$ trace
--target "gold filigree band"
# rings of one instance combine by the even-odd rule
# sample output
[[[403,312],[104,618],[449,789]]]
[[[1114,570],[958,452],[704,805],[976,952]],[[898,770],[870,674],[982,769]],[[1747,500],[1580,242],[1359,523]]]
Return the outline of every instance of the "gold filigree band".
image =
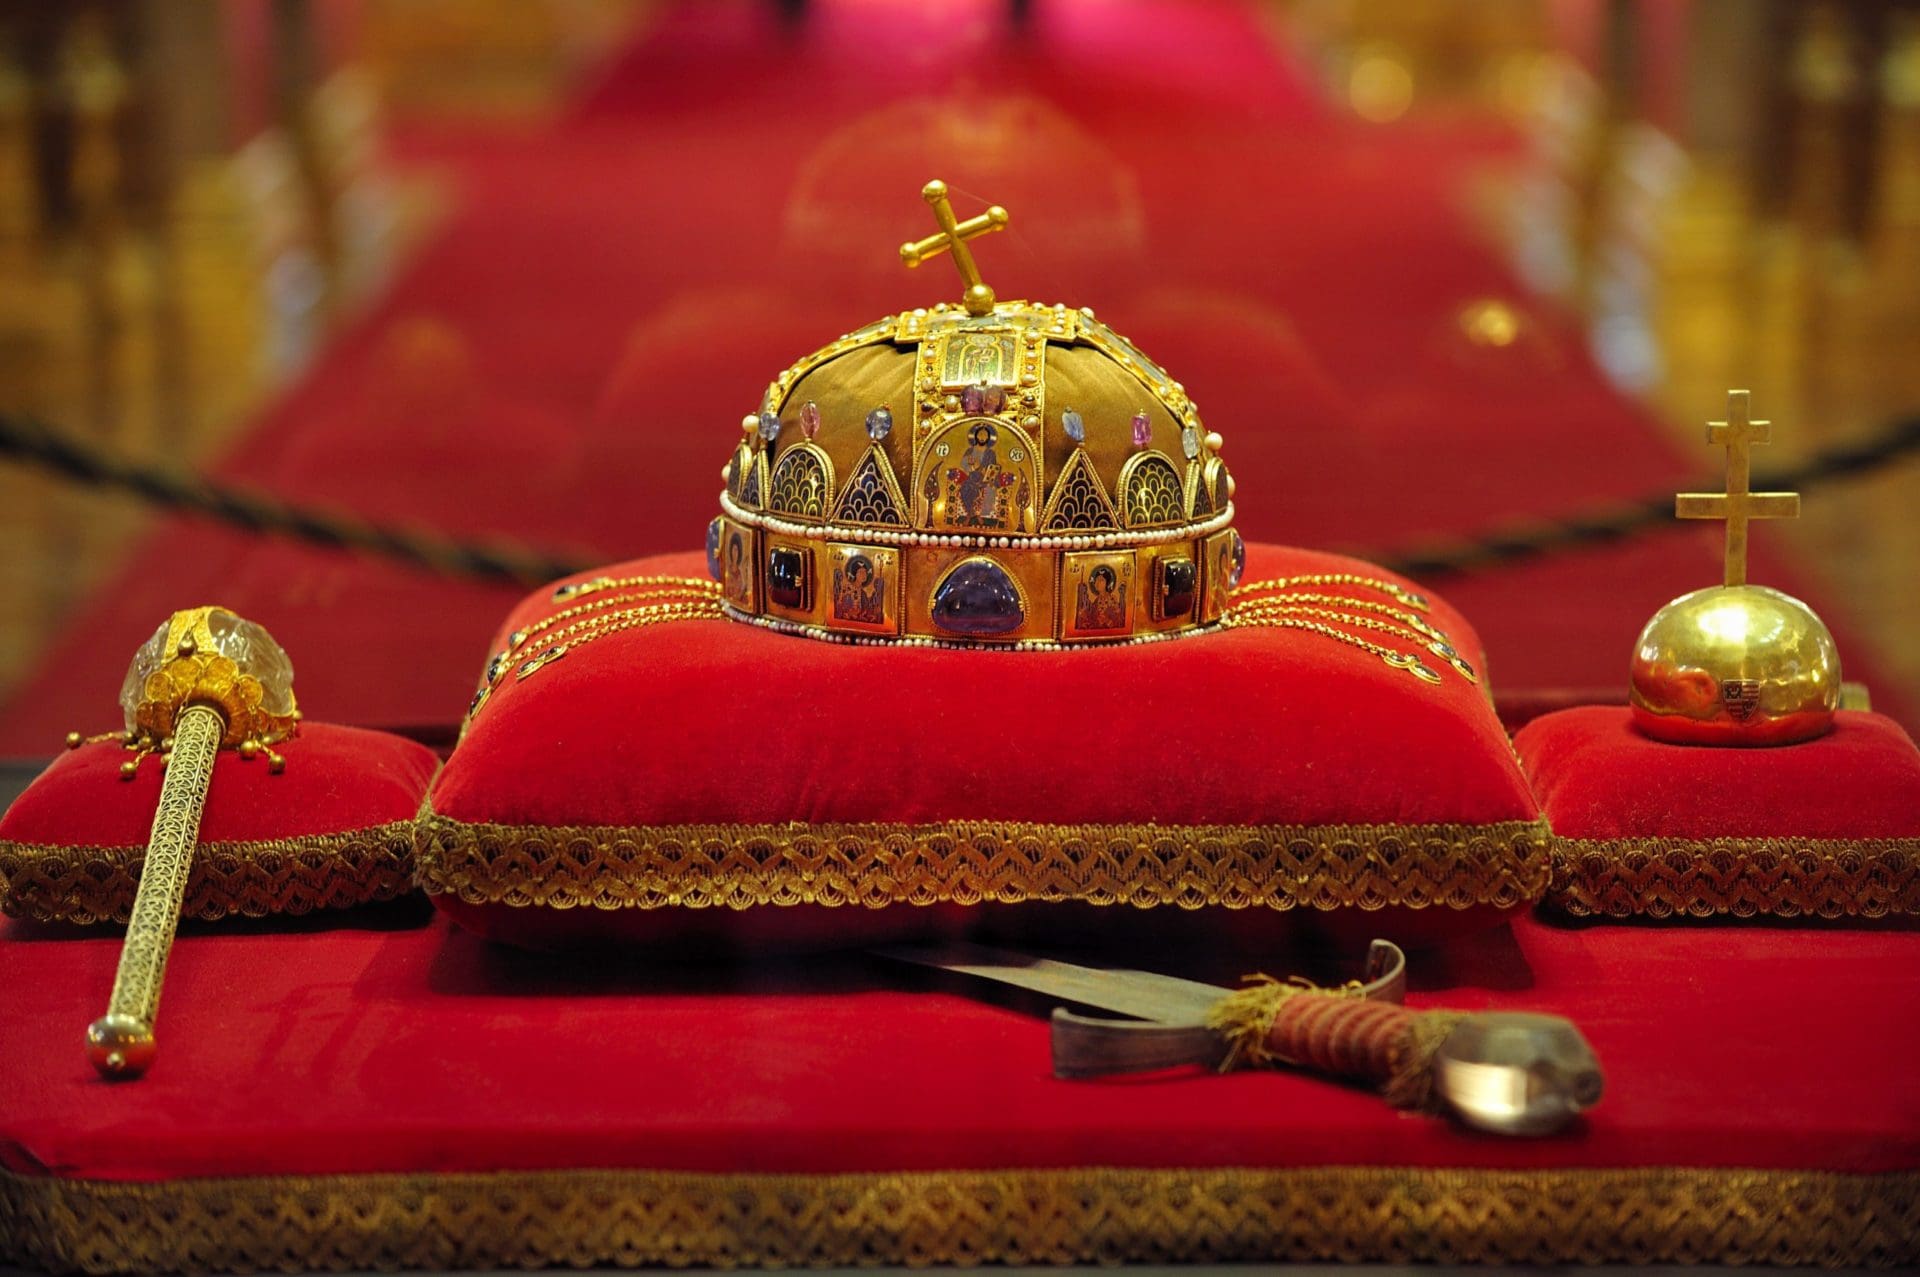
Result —
[[[1337,1167],[1288,1169],[1055,1169],[786,1175],[587,1170],[106,1182],[0,1173],[0,1260],[89,1273],[622,1266],[725,1267],[1276,1261],[1503,1263],[1695,1263],[1894,1267],[1920,1262],[1920,1175],[1669,1168],[1514,1170]]]
[[[182,915],[210,921],[234,915],[257,917],[343,907],[391,899],[412,890],[414,822],[396,822],[360,830],[298,838],[204,843],[195,848]],[[83,925],[127,921],[147,853],[144,846],[61,846],[0,842],[0,912],[9,916]]]
[[[1512,907],[1536,901],[1549,881],[1545,826],[1524,820],[1483,825],[1279,826],[1064,825],[1012,822],[678,825],[638,827],[469,824],[423,810],[417,852],[418,883],[428,891],[472,903],[565,908],[749,907],[771,905],[885,906],[901,904],[1062,902],[1191,908]]]
[[[1585,840],[1556,838],[1552,845],[1553,873],[1546,903],[1575,916],[1695,916],[1866,918],[1920,914],[1920,839],[1816,839],[1766,838]]]

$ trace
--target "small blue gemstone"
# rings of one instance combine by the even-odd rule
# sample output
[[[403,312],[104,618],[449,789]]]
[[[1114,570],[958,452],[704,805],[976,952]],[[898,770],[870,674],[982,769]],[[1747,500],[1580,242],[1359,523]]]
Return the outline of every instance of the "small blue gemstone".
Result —
[[[893,427],[893,418],[889,406],[880,406],[867,413],[866,422],[866,430],[871,440],[877,442],[887,439]]]
[[[764,441],[773,442],[779,435],[781,426],[779,416],[775,413],[769,411],[759,414],[759,432]]]
[[[1018,589],[1005,570],[988,558],[971,558],[953,568],[936,589],[931,608],[931,617],[936,626],[950,633],[976,637],[1000,635],[1019,628],[1025,619]]]
[[[720,557],[720,550],[722,531],[722,519],[716,516],[708,526],[706,537],[706,550],[707,568],[712,579],[718,582],[723,580],[723,569]]]
[[[1086,432],[1083,419],[1079,413],[1071,408],[1062,413],[1062,425],[1068,437],[1076,443],[1084,442]]]

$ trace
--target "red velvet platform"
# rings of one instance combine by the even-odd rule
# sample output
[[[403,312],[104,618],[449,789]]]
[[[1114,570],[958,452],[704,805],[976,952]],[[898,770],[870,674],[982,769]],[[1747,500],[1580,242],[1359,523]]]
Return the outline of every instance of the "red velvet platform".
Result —
[[[1065,927],[1149,926],[1156,950],[1225,928],[1243,936],[1297,929],[1287,914],[1346,915],[1351,928],[1372,928],[1389,908],[1398,934],[1430,936],[1476,928],[1537,900],[1548,882],[1545,826],[1483,685],[1402,636],[1397,642],[1443,669],[1430,683],[1324,634],[1246,624],[1170,642],[1043,652],[950,651],[821,643],[714,617],[627,628],[548,649],[552,637],[528,637],[508,671],[544,649],[564,655],[492,684],[422,807],[416,883],[484,936],[542,946],[601,939],[664,949],[841,948],[957,928],[987,910],[1003,932],[1057,939]],[[1247,585],[1328,574],[1383,580],[1373,564],[1320,552],[1254,543],[1247,547]],[[544,587],[502,622],[493,650],[579,609],[619,604],[621,586],[580,601]],[[697,552],[610,565],[588,576],[640,583],[698,577],[705,565]],[[1430,591],[1428,620],[1477,665],[1484,657],[1471,623]],[[1321,581],[1362,608],[1386,594]]]
[[[1920,1263],[1920,933],[1854,929],[1558,927],[1530,920],[1413,956],[1413,1004],[1551,1009],[1576,1019],[1605,1062],[1608,1094],[1579,1131],[1539,1142],[1502,1141],[1390,1110],[1369,1094],[1283,1073],[1185,1074],[1099,1083],[1051,1079],[1043,1003],[995,1005],[857,954],[712,972],[543,958],[497,948],[424,914],[382,912],[286,931],[202,930],[184,937],[171,965],[156,1068],[135,1085],[100,1082],[82,1058],[81,1029],[104,1002],[118,944],[10,926],[0,949],[0,1258],[101,1269],[645,1263],[1254,1258]],[[1194,974],[1234,979],[1244,955]],[[1270,970],[1300,970],[1300,959],[1269,953]]]
[[[392,734],[311,721],[279,746],[288,763],[281,774],[227,749],[215,761],[183,908],[184,916],[210,919],[341,908],[392,899],[413,889],[413,819],[439,763],[432,749]],[[160,759],[146,759],[129,780],[118,774],[129,755],[118,740],[99,740],[60,754],[0,816],[0,913],[39,920],[80,923],[127,918],[139,880],[165,773]]]
[[[1545,903],[1577,915],[1905,917],[1920,915],[1920,751],[1899,724],[1878,713],[1842,710],[1830,734],[1794,745],[1749,750],[1660,743],[1638,730],[1625,706],[1584,706],[1541,716],[1518,731],[1513,745],[1553,832],[1553,879]]]

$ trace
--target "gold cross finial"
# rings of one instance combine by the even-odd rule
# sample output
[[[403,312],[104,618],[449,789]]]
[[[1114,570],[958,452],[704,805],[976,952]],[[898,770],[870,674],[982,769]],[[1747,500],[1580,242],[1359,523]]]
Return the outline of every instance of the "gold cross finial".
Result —
[[[1707,436],[1709,444],[1724,444],[1727,454],[1726,493],[1681,493],[1676,498],[1676,515],[1684,519],[1718,518],[1726,520],[1724,584],[1730,587],[1747,583],[1747,531],[1750,518],[1791,518],[1799,515],[1799,493],[1789,492],[1750,492],[1750,445],[1771,443],[1770,422],[1750,420],[1748,390],[1729,390],[1728,420],[1708,423]]]
[[[993,290],[983,282],[967,244],[968,240],[1004,228],[1008,221],[1008,212],[999,205],[991,206],[982,214],[962,222],[957,222],[949,201],[946,183],[936,179],[923,187],[922,196],[933,210],[941,232],[921,240],[903,244],[899,253],[907,267],[914,267],[930,256],[943,252],[950,254],[965,283],[964,304],[969,314],[979,316],[992,313],[995,297]]]

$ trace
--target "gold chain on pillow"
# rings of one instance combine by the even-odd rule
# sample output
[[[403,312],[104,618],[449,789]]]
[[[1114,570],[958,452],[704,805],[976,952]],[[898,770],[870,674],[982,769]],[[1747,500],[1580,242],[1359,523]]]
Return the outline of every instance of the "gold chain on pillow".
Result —
[[[1427,598],[1390,580],[1349,573],[1320,573],[1271,578],[1238,587],[1218,620],[1219,628],[1282,628],[1320,635],[1376,656],[1388,667],[1404,671],[1425,683],[1439,683],[1442,676],[1418,654],[1349,632],[1356,629],[1410,640],[1473,684],[1480,676],[1443,631],[1419,614],[1431,608]],[[510,676],[523,681],[571,652],[606,635],[675,621],[719,619],[733,614],[716,582],[669,575],[639,575],[620,578],[605,576],[557,587],[552,598],[571,605],[511,633],[503,649],[492,657],[466,714],[469,721]],[[1382,593],[1400,606],[1340,593],[1296,589],[1301,586],[1348,587]],[[1185,631],[1163,637],[1195,635],[1206,631]]]

